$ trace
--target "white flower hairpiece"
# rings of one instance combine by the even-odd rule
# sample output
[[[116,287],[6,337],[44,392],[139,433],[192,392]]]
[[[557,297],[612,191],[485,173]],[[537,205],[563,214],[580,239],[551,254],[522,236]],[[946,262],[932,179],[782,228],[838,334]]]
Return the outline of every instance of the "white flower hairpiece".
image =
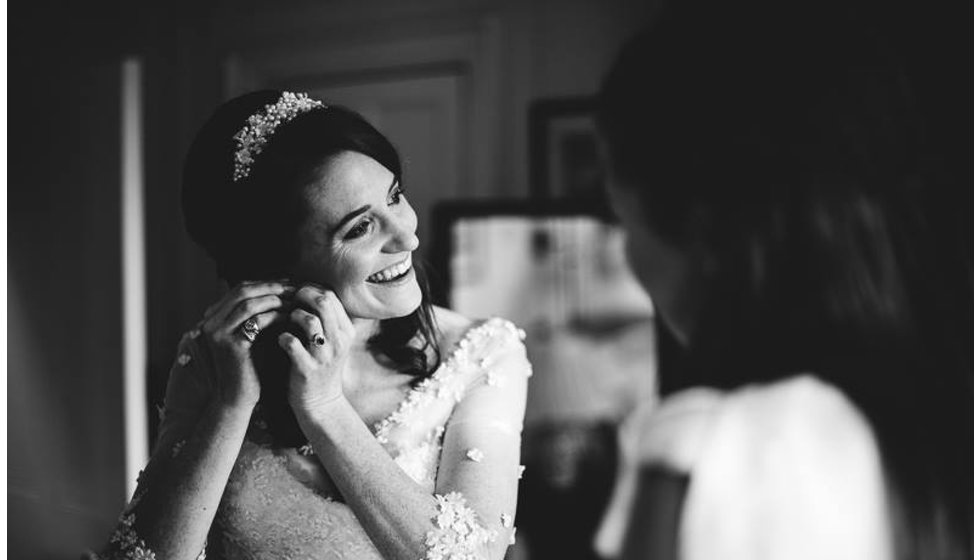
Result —
[[[236,182],[247,177],[250,172],[256,156],[260,154],[275,131],[277,127],[294,119],[299,115],[318,107],[325,107],[320,101],[311,99],[306,93],[296,93],[285,91],[276,103],[266,105],[263,110],[250,116],[245,127],[238,131],[233,137],[237,144],[237,149],[234,155],[235,161],[233,180]]]

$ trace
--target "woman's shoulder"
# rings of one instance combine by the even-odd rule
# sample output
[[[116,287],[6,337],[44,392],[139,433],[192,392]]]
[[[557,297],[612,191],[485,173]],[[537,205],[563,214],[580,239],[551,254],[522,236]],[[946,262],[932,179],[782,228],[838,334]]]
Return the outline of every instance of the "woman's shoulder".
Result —
[[[433,306],[433,313],[438,333],[438,341],[440,349],[444,355],[449,355],[462,345],[467,347],[480,342],[490,342],[511,339],[523,342],[524,336],[523,331],[510,321],[499,317],[495,317],[475,319],[446,308]]]
[[[748,432],[763,435],[790,434],[812,438],[830,438],[830,443],[842,441],[843,436],[870,435],[870,425],[861,410],[841,389],[813,374],[806,373],[763,384],[745,386],[734,391],[724,399],[722,409],[723,415],[729,422],[735,421]]]
[[[437,372],[436,377],[443,381],[451,380],[461,388],[484,378],[489,385],[503,384],[505,379],[511,377],[530,377],[531,368],[523,341],[525,337],[524,332],[510,321],[497,317],[474,319],[444,308],[433,308],[439,337],[443,364],[442,372]]]
[[[743,386],[722,396],[714,405],[690,472],[692,476],[684,522],[691,558],[715,557],[724,550],[733,558],[750,558],[749,552],[762,543],[777,553],[768,557],[825,558],[879,558],[887,539],[887,507],[882,465],[871,426],[859,407],[839,388],[812,374],[800,374],[770,383]],[[704,544],[697,536],[718,535],[717,543]],[[840,548],[846,542],[846,555]]]
[[[702,447],[721,405],[724,400],[724,393],[714,389],[697,387],[681,391],[666,398],[654,406],[638,409],[634,416],[629,419],[630,433],[635,434],[632,440],[637,442],[637,456],[641,463],[653,464],[683,473],[690,472]]]
[[[452,350],[453,346],[466,335],[467,332],[475,326],[477,320],[447,308],[433,306],[433,315],[438,335],[438,342],[440,349],[444,354]]]
[[[807,448],[833,448],[849,445],[866,448],[874,444],[869,424],[859,409],[840,389],[812,374],[799,374],[773,382],[747,385],[725,392],[708,388],[694,388],[679,392],[667,398],[643,421],[645,437],[641,445],[641,458],[645,461],[665,464],[684,472],[690,472],[705,453],[705,448],[716,445],[746,449],[779,446],[785,447],[789,441],[801,453]]]

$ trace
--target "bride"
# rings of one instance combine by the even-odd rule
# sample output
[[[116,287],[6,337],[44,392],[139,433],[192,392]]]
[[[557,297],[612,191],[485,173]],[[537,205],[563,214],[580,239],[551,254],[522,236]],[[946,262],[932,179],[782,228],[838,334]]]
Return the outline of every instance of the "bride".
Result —
[[[432,305],[413,268],[412,253],[418,246],[416,214],[405,197],[398,154],[388,140],[355,113],[290,92],[265,91],[246,94],[222,105],[199,133],[186,159],[182,180],[187,231],[214,259],[219,276],[233,287],[206,311],[202,322],[182,338],[170,377],[158,440],[137,488],[104,552],[104,558],[314,558],[501,559],[513,538],[521,433],[529,368],[520,330],[503,318],[475,321]]]

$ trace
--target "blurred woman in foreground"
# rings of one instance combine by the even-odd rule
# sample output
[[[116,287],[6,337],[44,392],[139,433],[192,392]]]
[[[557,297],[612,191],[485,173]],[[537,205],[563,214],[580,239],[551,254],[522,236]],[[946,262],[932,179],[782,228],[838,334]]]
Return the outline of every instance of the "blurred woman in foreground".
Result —
[[[971,548],[972,414],[969,309],[972,263],[954,249],[964,242],[949,235],[961,224],[942,223],[950,197],[919,121],[921,114],[903,68],[872,25],[850,6],[779,3],[674,2],[667,5],[654,25],[625,46],[602,86],[598,123],[609,175],[609,197],[629,233],[629,259],[669,328],[685,349],[679,367],[692,389],[672,394],[645,424],[640,449],[641,473],[625,539],[599,539],[604,553],[629,558],[743,559],[792,558],[966,558]]]

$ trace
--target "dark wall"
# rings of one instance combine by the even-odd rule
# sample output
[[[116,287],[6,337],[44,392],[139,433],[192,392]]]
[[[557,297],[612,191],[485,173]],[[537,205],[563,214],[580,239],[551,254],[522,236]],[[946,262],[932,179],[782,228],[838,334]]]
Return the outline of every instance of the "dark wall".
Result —
[[[8,101],[8,346],[8,556],[12,558],[74,558],[106,537],[125,498],[123,442],[120,226],[120,71],[116,22],[95,10],[74,14],[57,4],[9,6]]]

